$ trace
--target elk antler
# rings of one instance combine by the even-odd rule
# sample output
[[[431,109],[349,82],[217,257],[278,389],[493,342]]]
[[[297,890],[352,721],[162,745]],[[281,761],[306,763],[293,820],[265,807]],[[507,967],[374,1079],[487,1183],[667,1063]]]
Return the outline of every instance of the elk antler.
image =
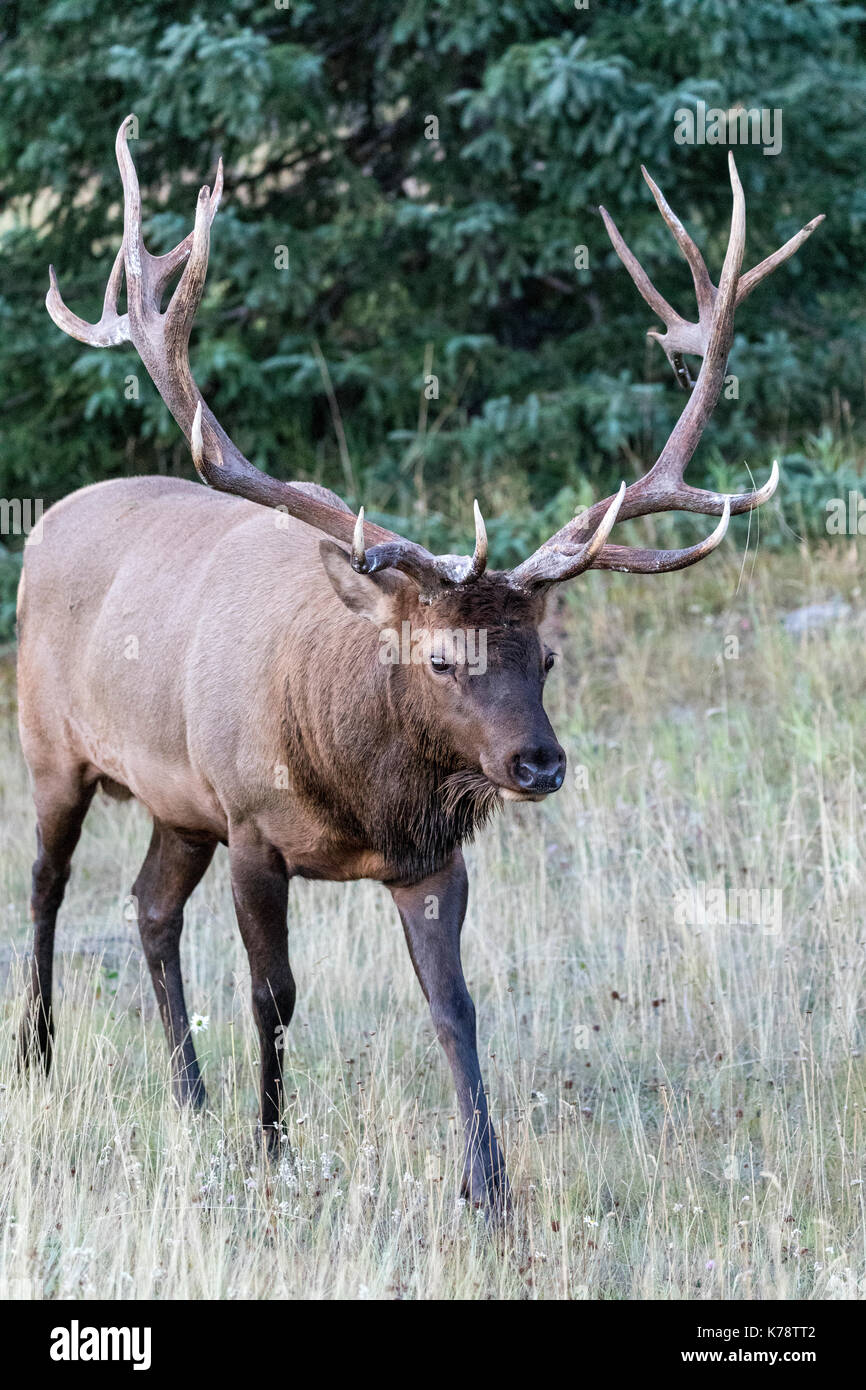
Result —
[[[612,497],[598,502],[568,524],[510,574],[513,586],[527,590],[563,581],[591,568],[654,573],[685,567],[703,558],[722,541],[730,515],[751,510],[769,499],[778,483],[778,465],[774,462],[768,482],[759,490],[729,497],[686,484],[683,476],[720,394],[733,337],[735,309],[760,282],[797,250],[824,218],[814,218],[785,245],[744,275],[740,274],[745,241],[745,201],[733,154],[728,154],[733,206],[730,237],[718,287],[712,285],[703,257],[645,169],[643,173],[663,217],[690,266],[698,305],[698,321],[692,324],[681,317],[657,291],[604,208],[600,210],[613,245],[644,299],[666,324],[665,334],[651,328],[648,333],[662,345],[680,383],[691,391],[689,400],[655,464],[644,476]],[[604,544],[614,521],[665,511],[686,511],[723,517],[715,532],[698,544],[683,550],[661,551]],[[704,359],[695,384],[682,359],[686,352]]]
[[[168,254],[153,257],[145,248],[142,237],[140,192],[136,173],[126,139],[131,117],[124,119],[117,133],[115,148],[124,194],[124,235],[106,287],[100,322],[92,325],[72,314],[62,300],[53,266],[45,305],[54,322],[68,335],[92,346],[109,346],[131,341],[164,401],[190,443],[197,472],[212,487],[280,509],[353,547],[352,566],[367,574],[390,567],[404,571],[426,592],[477,579],[486,567],[487,545],[483,521],[475,503],[476,543],[473,557],[437,556],[405,538],[332,505],[288,483],[270,477],[246,459],[229,438],[201,396],[189,369],[188,348],[191,329],[203,292],[208,263],[210,229],[221,199],[223,174],[220,160],[213,192],[205,185],[199,193],[193,230]],[[181,265],[184,270],[164,312],[160,308],[165,287]],[[126,280],[127,313],[118,314],[117,300],[123,272]]]

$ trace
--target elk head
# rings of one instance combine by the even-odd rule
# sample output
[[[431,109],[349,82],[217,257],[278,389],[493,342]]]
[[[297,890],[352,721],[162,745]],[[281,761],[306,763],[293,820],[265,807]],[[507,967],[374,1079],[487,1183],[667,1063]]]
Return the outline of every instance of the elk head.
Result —
[[[221,162],[213,191],[204,186],[199,194],[193,231],[167,255],[153,257],[143,245],[138,181],[127,143],[128,117],[117,133],[116,152],[124,193],[124,235],[108,282],[101,319],[93,326],[73,315],[63,303],[52,267],[46,308],[60,328],[80,341],[100,347],[131,341],[189,443],[197,472],[210,486],[286,512],[332,537],[320,545],[323,566],[340,601],[398,645],[399,686],[444,760],[508,797],[537,799],[561,786],[566,761],[541,704],[544,679],[553,659],[538,635],[546,596],[553,587],[591,568],[657,574],[695,564],[720,545],[731,514],[749,511],[773,496],[779,478],[776,464],[763,488],[729,497],[686,484],[683,476],[720,394],[733,337],[735,309],[759,283],[797,250],[824,218],[816,217],[777,251],[746,274],[741,273],[745,239],[745,202],[733,155],[728,155],[733,207],[730,236],[718,286],[713,284],[700,252],[647,173],[642,170],[662,216],[690,266],[697,300],[698,320],[685,321],[656,290],[603,208],[601,213],[615,249],[646,302],[663,321],[666,331],[651,330],[690,396],[656,462],[644,476],[574,518],[512,572],[488,572],[486,532],[476,501],[473,556],[435,555],[415,543],[325,500],[321,492],[272,478],[250,463],[231,441],[199,394],[189,367],[187,343],[206,277],[210,230],[223,191]],[[676,550],[653,550],[608,543],[616,522],[669,510],[720,516],[716,529],[696,545]],[[127,313],[116,310],[120,281],[126,275]],[[164,312],[160,303],[171,278],[183,270]],[[687,354],[703,359],[695,381],[685,363]],[[404,661],[407,624],[409,661]]]
[[[471,582],[419,589],[414,580],[391,569],[358,573],[339,544],[325,540],[320,545],[322,560],[336,594],[346,606],[378,627],[378,658],[389,672],[394,707],[406,712],[406,733],[417,729],[440,767],[467,773],[456,785],[468,793],[494,789],[508,799],[538,799],[560,787],[565,772],[565,755],[557,741],[543,707],[541,694],[554,657],[539,636],[545,597],[513,588],[506,573],[484,572]]]

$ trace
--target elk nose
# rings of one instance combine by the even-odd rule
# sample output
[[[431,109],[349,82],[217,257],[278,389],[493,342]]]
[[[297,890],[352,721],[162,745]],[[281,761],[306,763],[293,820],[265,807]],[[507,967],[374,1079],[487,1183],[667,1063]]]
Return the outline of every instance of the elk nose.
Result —
[[[512,760],[511,772],[515,782],[522,790],[540,793],[549,793],[559,789],[564,779],[566,763],[565,752],[556,744],[548,744],[531,749],[526,749],[515,755]]]

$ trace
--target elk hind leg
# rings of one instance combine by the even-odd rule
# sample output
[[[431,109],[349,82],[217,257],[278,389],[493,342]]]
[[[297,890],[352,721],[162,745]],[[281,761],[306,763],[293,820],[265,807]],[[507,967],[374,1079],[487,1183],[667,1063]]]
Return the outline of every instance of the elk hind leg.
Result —
[[[52,987],[54,942],[57,916],[70,874],[71,861],[94,790],[94,783],[85,783],[81,769],[45,773],[33,771],[33,785],[37,816],[37,855],[32,869],[31,913],[33,924],[33,945],[23,1018],[19,1036],[19,1058],[22,1068],[37,1060],[48,1073],[53,1052],[54,1022],[52,1008]]]
[[[187,834],[154,820],[153,832],[147,855],[132,890],[142,943],[170,1050],[173,1090],[177,1102],[203,1106],[206,1097],[192,1038],[185,1000],[180,958],[180,942],[185,904],[210,864],[217,842],[209,837]]]

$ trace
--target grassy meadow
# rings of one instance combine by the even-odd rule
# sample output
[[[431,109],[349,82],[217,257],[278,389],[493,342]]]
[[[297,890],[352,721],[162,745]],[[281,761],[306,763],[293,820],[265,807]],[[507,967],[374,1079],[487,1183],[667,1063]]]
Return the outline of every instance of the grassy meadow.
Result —
[[[189,903],[184,943],[188,1006],[208,1022],[197,1039],[211,1104],[203,1116],[179,1113],[170,1098],[166,1047],[125,899],[146,849],[149,822],[139,807],[96,800],[87,820],[58,932],[57,1049],[52,1078],[17,1076],[14,1059],[34,822],[15,726],[12,656],[3,667],[0,794],[0,903],[4,986],[0,1046],[0,1287],[8,1298],[682,1299],[855,1298],[866,1295],[866,1069],[863,1057],[866,817],[866,594],[860,588],[855,542],[840,539],[809,551],[721,553],[692,571],[656,578],[590,574],[573,583],[549,625],[560,656],[546,702],[571,765],[564,789],[541,806],[507,806],[468,854],[472,886],[463,957],[478,1011],[482,1061],[517,1200],[513,1222],[499,1233],[457,1199],[460,1146],[452,1087],[386,891],[373,885],[292,884],[289,941],[300,994],[286,1054],[291,1152],[267,1170],[255,1148],[256,1052],[245,957],[234,921],[224,850]],[[785,631],[784,613],[841,595],[849,610],[802,638]]]

